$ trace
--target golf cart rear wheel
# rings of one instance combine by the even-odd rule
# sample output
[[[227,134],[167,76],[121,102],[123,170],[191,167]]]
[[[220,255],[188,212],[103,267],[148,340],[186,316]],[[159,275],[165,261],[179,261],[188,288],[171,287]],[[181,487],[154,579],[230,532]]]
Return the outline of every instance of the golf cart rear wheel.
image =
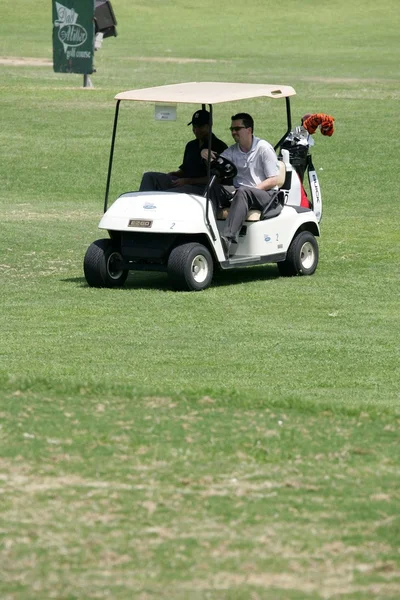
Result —
[[[288,250],[286,260],[282,262],[277,263],[280,274],[285,276],[304,275],[312,275],[315,271],[318,265],[319,251],[317,242],[313,234],[307,231],[303,231],[298,233],[294,238]]]
[[[88,284],[93,287],[105,287],[110,288],[122,286],[125,282],[128,275],[128,270],[122,268],[122,257],[111,239],[102,239],[96,241],[89,246],[84,259],[84,273]]]
[[[167,269],[171,284],[175,290],[190,291],[199,291],[205,289],[210,285],[213,275],[213,260],[210,253],[206,247],[198,243],[187,243],[174,248],[169,256]]]

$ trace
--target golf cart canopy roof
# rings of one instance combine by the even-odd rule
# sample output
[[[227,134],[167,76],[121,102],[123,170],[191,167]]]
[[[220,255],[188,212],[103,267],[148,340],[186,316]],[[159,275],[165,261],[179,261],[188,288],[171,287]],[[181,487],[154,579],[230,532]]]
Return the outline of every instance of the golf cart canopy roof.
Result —
[[[108,172],[104,208],[105,213],[107,209],[110,184],[119,110],[121,101],[135,101],[171,104],[185,103],[201,104],[204,110],[209,104],[209,122],[210,132],[212,132],[212,118],[213,104],[256,98],[284,98],[286,106],[287,128],[283,135],[274,147],[276,149],[288,135],[291,129],[291,120],[290,97],[296,94],[295,90],[290,86],[269,84],[212,82],[189,82],[127,91],[118,93],[115,97],[116,103]],[[207,165],[208,181],[210,181],[210,169],[211,151],[208,158]],[[207,184],[206,219],[208,223],[208,215],[209,199],[208,192],[209,188]],[[209,136],[209,150],[211,150],[211,142],[212,136]]]
[[[297,94],[291,86],[281,85],[242,83],[208,82],[191,82],[133,90],[119,93],[115,97],[116,100],[180,103],[213,104],[260,97],[279,98],[285,98]]]

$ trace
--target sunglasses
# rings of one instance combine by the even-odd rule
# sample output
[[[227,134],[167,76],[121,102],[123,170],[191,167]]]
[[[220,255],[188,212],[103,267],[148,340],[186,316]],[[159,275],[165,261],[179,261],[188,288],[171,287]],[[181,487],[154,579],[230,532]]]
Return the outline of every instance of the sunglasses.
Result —
[[[238,126],[236,127],[231,127],[229,128],[231,132],[237,132],[242,129],[247,128],[243,126]]]

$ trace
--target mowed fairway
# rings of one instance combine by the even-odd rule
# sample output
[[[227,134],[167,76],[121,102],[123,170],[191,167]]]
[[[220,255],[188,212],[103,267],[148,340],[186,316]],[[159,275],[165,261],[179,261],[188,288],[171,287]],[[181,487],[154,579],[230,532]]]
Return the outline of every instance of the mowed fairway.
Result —
[[[91,599],[367,600],[400,598],[399,216],[399,12],[396,0],[350,2],[288,2],[279,9],[265,2],[218,4],[207,0],[197,5],[179,0],[113,0],[119,37],[105,40],[96,57],[95,89],[82,89],[82,76],[52,72],[51,9],[48,1],[2,0],[0,47],[1,359],[0,370],[0,600]],[[130,274],[123,290],[89,289],[83,275],[83,258],[89,243],[105,235],[96,228],[102,213],[116,92],[182,81],[220,81],[289,84],[297,90],[291,106],[294,124],[307,112],[327,112],[336,118],[333,138],[316,133],[313,158],[321,183],[324,203],[319,268],[313,277],[281,278],[275,265],[217,274],[212,287],[201,293],[171,292],[166,274]],[[177,169],[192,131],[187,126],[194,105],[179,106],[177,122],[155,123],[153,105],[123,107],[110,197],[137,188],[142,171]],[[215,106],[215,132],[229,144],[230,116],[241,109],[254,114],[257,135],[275,143],[284,131],[284,102],[253,101]]]

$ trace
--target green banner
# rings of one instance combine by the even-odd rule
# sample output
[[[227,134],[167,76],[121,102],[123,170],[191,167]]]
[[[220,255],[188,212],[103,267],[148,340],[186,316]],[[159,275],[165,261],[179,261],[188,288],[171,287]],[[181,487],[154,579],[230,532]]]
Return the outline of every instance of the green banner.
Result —
[[[95,0],[63,0],[59,2],[52,0],[53,28],[53,67],[55,72],[91,74],[93,70],[94,40],[94,8]]]

